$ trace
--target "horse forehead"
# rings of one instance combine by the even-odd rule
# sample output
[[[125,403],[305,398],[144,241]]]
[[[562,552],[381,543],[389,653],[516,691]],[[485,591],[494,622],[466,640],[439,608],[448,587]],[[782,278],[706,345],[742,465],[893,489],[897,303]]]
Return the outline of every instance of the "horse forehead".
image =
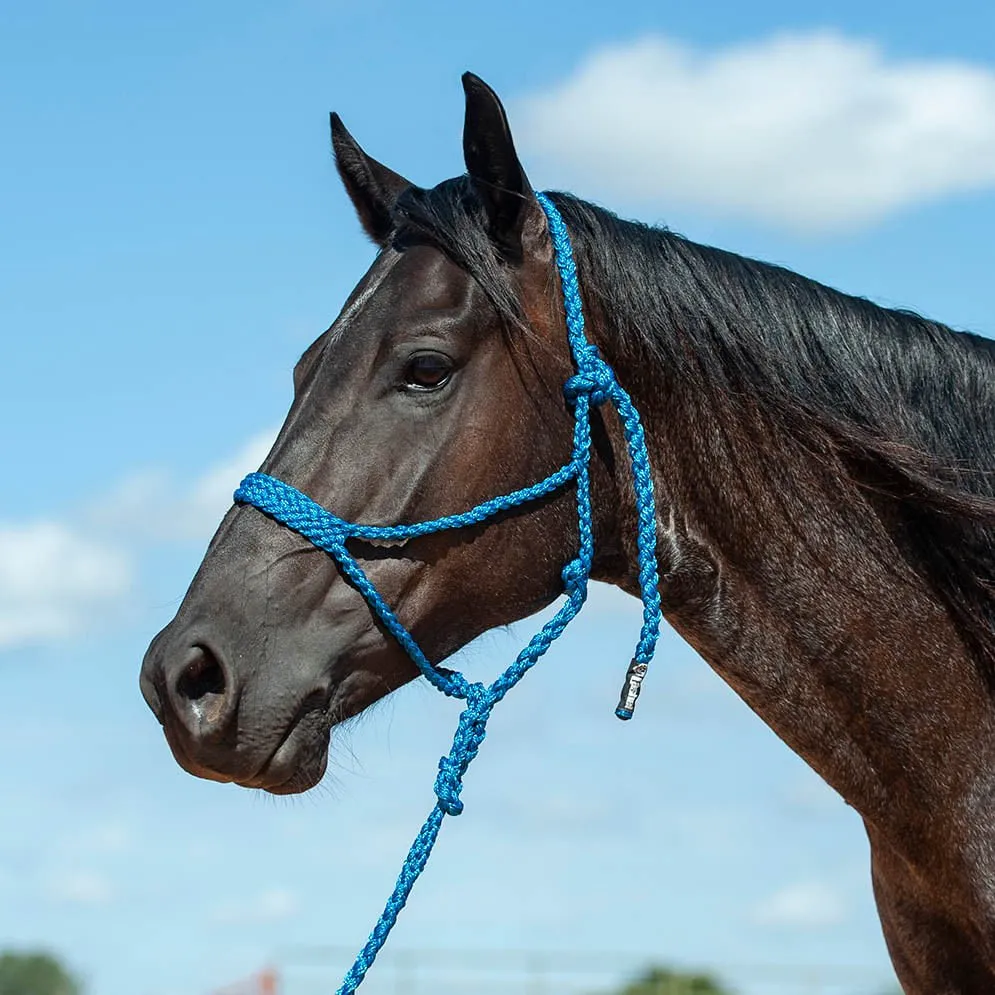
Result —
[[[330,330],[332,340],[340,338],[356,320],[387,280],[401,259],[401,253],[389,248],[383,251],[340,314]]]
[[[387,312],[401,316],[423,310],[464,309],[472,302],[477,285],[469,275],[440,250],[428,245],[417,245],[400,251],[389,247],[383,251],[333,326],[333,333],[336,338],[365,316],[383,317]]]

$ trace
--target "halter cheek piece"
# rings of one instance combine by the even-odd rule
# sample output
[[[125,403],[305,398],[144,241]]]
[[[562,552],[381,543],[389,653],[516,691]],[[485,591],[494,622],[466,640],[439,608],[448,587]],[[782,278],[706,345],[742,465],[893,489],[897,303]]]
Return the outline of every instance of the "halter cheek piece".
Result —
[[[450,752],[440,760],[434,788],[438,800],[407,855],[394,890],[368,940],[336,994],[349,995],[359,986],[392,928],[430,854],[445,816],[461,814],[463,777],[485,737],[487,721],[493,708],[540,658],[578,612],[586,599],[594,552],[589,469],[591,453],[591,406],[612,402],[621,418],[632,467],[633,487],[638,516],[637,541],[643,620],[639,640],[625,679],[616,715],[621,719],[631,719],[641,684],[656,647],[661,618],[656,551],[656,514],[649,460],[641,421],[628,393],[618,384],[613,371],[586,339],[576,266],[567,229],[557,208],[546,194],[536,195],[547,217],[563,293],[568,339],[577,372],[564,383],[564,394],[574,410],[575,420],[571,461],[537,484],[489,500],[466,512],[410,525],[374,526],[349,523],[333,515],[292,486],[260,472],[247,475],[235,493],[234,501],[251,505],[296,532],[333,557],[342,572],[365,599],[374,614],[408,654],[421,672],[440,692],[465,702]],[[575,481],[579,539],[578,555],[562,569],[566,601],[504,672],[490,685],[468,681],[461,673],[432,665],[345,546],[349,539],[398,540],[479,524],[498,514],[556,491],[571,481]]]

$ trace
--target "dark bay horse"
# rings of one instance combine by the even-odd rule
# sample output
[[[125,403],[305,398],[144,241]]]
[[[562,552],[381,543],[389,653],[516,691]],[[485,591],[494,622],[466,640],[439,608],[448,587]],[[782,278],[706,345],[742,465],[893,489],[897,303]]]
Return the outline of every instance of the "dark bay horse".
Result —
[[[554,195],[576,250],[590,334],[645,420],[658,503],[659,588],[667,619],[783,740],[860,812],[869,834],[875,894],[895,967],[909,995],[995,993],[995,345],[984,339],[834,291],[799,275],[628,221],[563,193]],[[547,476],[570,452],[572,419],[561,389],[572,368],[546,222],[516,154],[503,108],[491,89],[466,75],[465,175],[422,190],[367,155],[332,115],[338,172],[378,255],[336,321],[297,362],[293,405],[263,468],[347,520],[394,525],[457,511]],[[179,763],[195,775],[283,793],[308,790],[324,773],[331,728],[417,675],[409,658],[382,630],[328,556],[250,506],[237,506],[223,521],[176,617],[153,641],[142,668],[142,687]],[[417,538],[395,547],[355,541],[351,547],[384,597],[434,662],[442,660],[485,630],[521,618],[552,602],[562,590],[561,570],[577,546],[570,487],[485,525]],[[634,514],[624,440],[615,414],[600,408],[593,421],[594,577],[637,593]]]

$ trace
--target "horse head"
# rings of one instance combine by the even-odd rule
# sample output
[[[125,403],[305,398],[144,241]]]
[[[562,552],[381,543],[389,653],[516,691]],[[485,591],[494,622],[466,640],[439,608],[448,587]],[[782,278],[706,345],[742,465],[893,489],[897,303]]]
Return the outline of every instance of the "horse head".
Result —
[[[561,388],[572,369],[544,214],[521,167],[500,100],[482,81],[467,73],[463,145],[468,175],[422,190],[365,153],[333,113],[332,136],[337,168],[364,229],[380,251],[333,324],[305,351],[294,371],[294,402],[261,471],[292,485],[347,521],[390,525],[436,518],[534,482],[564,463],[571,450],[572,417]],[[410,657],[388,636],[332,558],[250,506],[234,506],[223,520],[173,621],[153,640],[142,666],[141,687],[179,763],[192,774],[282,793],[307,790],[324,774],[331,728],[418,675]],[[399,544],[352,540],[349,550],[434,664],[485,631],[538,611],[562,593],[561,569],[577,547],[570,498],[563,490],[478,527],[413,538]],[[618,556],[613,501],[598,500],[594,524],[600,545],[594,575],[610,573]],[[596,416],[595,492],[612,488],[612,457],[603,422]]]

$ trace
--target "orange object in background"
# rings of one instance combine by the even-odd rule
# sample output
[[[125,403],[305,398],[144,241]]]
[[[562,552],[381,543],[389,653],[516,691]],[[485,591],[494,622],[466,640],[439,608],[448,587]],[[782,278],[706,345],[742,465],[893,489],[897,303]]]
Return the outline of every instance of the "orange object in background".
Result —
[[[272,968],[266,968],[246,979],[215,990],[211,995],[278,995],[279,989],[279,979],[277,971]]]
[[[276,971],[268,968],[262,971],[259,976],[259,995],[277,995],[278,989],[278,977]]]

